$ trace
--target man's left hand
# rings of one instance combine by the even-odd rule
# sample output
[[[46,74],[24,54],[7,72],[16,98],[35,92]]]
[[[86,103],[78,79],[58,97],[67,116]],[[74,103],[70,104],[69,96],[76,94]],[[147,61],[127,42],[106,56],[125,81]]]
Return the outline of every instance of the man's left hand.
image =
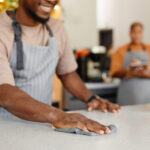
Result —
[[[121,111],[121,107],[117,104],[112,103],[107,100],[106,100],[102,98],[97,98],[99,99],[96,99],[88,103],[88,111],[97,110],[99,109],[100,110],[103,112],[107,113],[109,111],[113,113],[119,113]]]

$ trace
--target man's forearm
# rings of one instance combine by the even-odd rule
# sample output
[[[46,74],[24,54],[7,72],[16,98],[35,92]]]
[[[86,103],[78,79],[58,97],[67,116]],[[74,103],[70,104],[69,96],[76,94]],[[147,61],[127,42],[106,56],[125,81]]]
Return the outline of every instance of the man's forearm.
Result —
[[[55,108],[45,104],[37,101],[32,98],[27,94],[21,90],[13,86],[6,84],[2,85],[0,85],[0,106],[20,118],[31,121],[42,122],[51,123],[60,115],[58,114],[62,111]]]
[[[59,76],[65,88],[72,94],[79,99],[85,102],[87,102],[89,98],[93,95],[91,91],[87,89],[83,82],[79,76],[76,72],[72,72],[72,73],[65,75],[63,75]]]

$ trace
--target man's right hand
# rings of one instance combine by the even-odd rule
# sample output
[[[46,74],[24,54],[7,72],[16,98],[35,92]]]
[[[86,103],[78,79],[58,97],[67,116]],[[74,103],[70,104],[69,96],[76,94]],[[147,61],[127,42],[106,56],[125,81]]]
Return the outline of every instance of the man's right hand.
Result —
[[[102,125],[95,121],[91,120],[80,114],[74,113],[66,113],[60,110],[46,104],[40,102],[34,99],[27,94],[23,91],[13,86],[6,84],[3,85],[0,85],[0,106],[4,108],[11,113],[18,117],[26,120],[40,122],[47,123],[51,123],[54,127],[63,129],[72,128],[78,128],[84,131],[92,131],[101,134],[108,133],[110,132],[109,128]]]
[[[74,128],[78,128],[82,130],[83,131],[87,131],[94,132],[100,134],[108,134],[110,133],[110,129],[107,127],[97,122],[90,119],[89,119],[81,114],[75,113],[68,113],[62,112],[52,123],[52,125],[56,128],[65,129]]]

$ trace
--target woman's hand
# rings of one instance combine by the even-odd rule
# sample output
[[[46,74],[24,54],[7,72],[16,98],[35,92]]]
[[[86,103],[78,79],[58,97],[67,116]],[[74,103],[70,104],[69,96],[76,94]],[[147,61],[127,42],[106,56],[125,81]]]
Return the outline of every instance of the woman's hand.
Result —
[[[127,73],[126,77],[127,79],[138,78],[150,78],[150,73],[148,69],[144,67],[139,67],[132,69],[130,68]]]

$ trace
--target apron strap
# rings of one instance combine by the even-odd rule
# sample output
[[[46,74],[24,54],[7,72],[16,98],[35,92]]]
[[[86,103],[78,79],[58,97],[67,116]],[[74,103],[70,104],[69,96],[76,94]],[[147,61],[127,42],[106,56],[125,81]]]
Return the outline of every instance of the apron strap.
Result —
[[[13,11],[13,19],[12,26],[14,30],[15,38],[15,40],[17,48],[17,63],[16,61],[17,65],[16,63],[17,70],[23,70],[24,68],[24,64],[23,49],[23,45],[21,40],[22,30],[21,26],[19,22],[17,22],[16,17],[16,11],[17,10]]]
[[[24,68],[24,58],[23,49],[23,45],[21,40],[22,34],[22,30],[21,25],[16,19],[16,11],[17,10],[13,11],[13,19],[12,26],[14,30],[15,38],[15,40],[17,48],[17,65],[16,63],[17,70],[23,70]],[[47,30],[49,33],[50,37],[53,37],[53,33],[51,29],[47,23],[45,25]]]
[[[49,33],[50,37],[53,37],[53,33],[51,29],[47,23],[45,25],[47,30]]]

